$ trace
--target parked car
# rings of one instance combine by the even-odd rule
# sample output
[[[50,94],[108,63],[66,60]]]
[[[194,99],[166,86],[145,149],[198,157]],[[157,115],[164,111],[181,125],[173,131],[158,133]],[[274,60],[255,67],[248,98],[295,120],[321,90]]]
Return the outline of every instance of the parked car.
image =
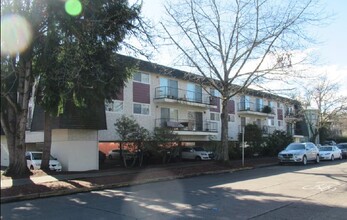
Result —
[[[120,158],[120,149],[116,149],[109,151],[108,156],[109,159],[112,160],[119,160]],[[122,150],[123,155],[127,155],[131,153],[127,150]]]
[[[209,160],[213,159],[214,156],[212,152],[208,152],[202,147],[183,147],[181,153],[181,158],[184,159],[201,160]]]
[[[336,146],[331,146],[327,145],[319,148],[319,155],[321,160],[332,160],[332,161],[336,158],[342,159],[342,153],[340,149]]]
[[[30,170],[36,170],[40,169],[42,160],[42,152],[34,151],[29,151],[24,155],[26,156],[27,166]],[[49,168],[53,171],[62,171],[62,167],[60,162],[57,159],[50,155]]]
[[[99,151],[99,164],[103,164],[105,162],[106,158],[106,154],[101,151]]]
[[[347,143],[340,143],[336,145],[338,146],[337,147],[341,150],[342,154],[343,159],[344,158],[347,158]]]
[[[323,142],[323,146],[326,145],[336,145],[336,142],[332,140],[327,140]]]
[[[301,164],[306,165],[308,161],[313,161],[316,163],[320,163],[319,150],[316,146],[316,145],[310,142],[305,142],[303,143],[292,143],[288,145],[285,149],[278,154],[279,164],[290,162],[303,163]]]

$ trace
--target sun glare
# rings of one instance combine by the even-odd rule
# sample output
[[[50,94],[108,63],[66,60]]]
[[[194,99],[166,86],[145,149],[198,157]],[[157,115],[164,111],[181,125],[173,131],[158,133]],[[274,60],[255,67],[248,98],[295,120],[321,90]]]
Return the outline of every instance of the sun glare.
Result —
[[[82,5],[80,1],[78,0],[67,0],[65,3],[65,10],[68,14],[72,16],[76,16],[80,14],[82,11]]]
[[[30,44],[32,39],[32,31],[31,26],[28,21],[24,18],[20,16],[15,14],[7,15],[1,17],[1,55],[15,55],[18,53],[24,52]]]

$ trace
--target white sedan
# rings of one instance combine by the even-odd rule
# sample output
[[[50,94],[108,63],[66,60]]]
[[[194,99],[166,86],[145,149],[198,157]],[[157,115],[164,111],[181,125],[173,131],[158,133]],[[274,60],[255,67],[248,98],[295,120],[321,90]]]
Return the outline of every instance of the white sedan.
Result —
[[[319,148],[319,155],[321,160],[331,160],[338,159],[336,158],[342,159],[342,153],[340,149],[338,147],[334,146],[323,146]]]
[[[36,170],[40,169],[42,160],[42,152],[31,151],[27,151],[29,152],[26,152],[25,156],[27,163],[27,167],[31,170]],[[49,169],[53,171],[62,171],[62,166],[60,162],[55,158],[52,156],[50,156],[49,165]]]

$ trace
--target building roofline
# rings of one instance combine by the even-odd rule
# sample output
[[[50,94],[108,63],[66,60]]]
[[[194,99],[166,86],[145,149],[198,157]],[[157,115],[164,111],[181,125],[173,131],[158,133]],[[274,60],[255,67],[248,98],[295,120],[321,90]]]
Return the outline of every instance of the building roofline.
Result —
[[[121,59],[126,59],[127,61],[134,62],[136,67],[141,71],[145,71],[147,72],[154,73],[178,79],[186,80],[192,82],[201,84],[204,86],[210,86],[209,81],[203,76],[177,69],[148,61],[147,61],[129,56],[118,54]],[[300,103],[299,101],[281,96],[249,88],[245,88],[242,94],[248,94],[254,96],[265,98],[273,99],[291,103],[299,105]],[[231,85],[235,87],[239,87],[239,85],[233,84]],[[213,79],[217,82],[220,81]]]

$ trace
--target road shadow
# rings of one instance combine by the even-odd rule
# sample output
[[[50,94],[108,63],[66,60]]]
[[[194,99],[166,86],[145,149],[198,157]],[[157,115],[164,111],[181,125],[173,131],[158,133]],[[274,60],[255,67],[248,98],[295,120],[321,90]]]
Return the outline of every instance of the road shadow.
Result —
[[[315,195],[320,192],[305,190],[300,195],[289,194],[279,190],[270,192],[265,190],[261,191],[256,189],[268,186],[256,186],[253,190],[242,185],[247,182],[252,181],[256,184],[264,178],[287,173],[294,173],[320,175],[325,175],[314,169],[330,165],[335,166],[347,161],[335,161],[330,163],[312,164],[305,166],[276,166],[226,174],[204,176],[197,178],[178,179],[170,181],[160,182],[100,191],[94,191],[90,193],[82,193],[73,195],[6,204],[2,208],[2,217],[6,219],[15,217],[32,219],[43,218],[60,219],[56,216],[62,217],[93,219],[270,219],[344,219],[347,214],[346,204],[337,204],[333,206],[327,202],[318,204],[311,200],[310,196]],[[345,189],[329,191],[329,198],[343,198]],[[133,181],[140,179],[148,173],[144,172],[133,176]],[[342,175],[324,174],[328,177],[338,179]],[[276,183],[270,183],[271,187],[276,187]]]

